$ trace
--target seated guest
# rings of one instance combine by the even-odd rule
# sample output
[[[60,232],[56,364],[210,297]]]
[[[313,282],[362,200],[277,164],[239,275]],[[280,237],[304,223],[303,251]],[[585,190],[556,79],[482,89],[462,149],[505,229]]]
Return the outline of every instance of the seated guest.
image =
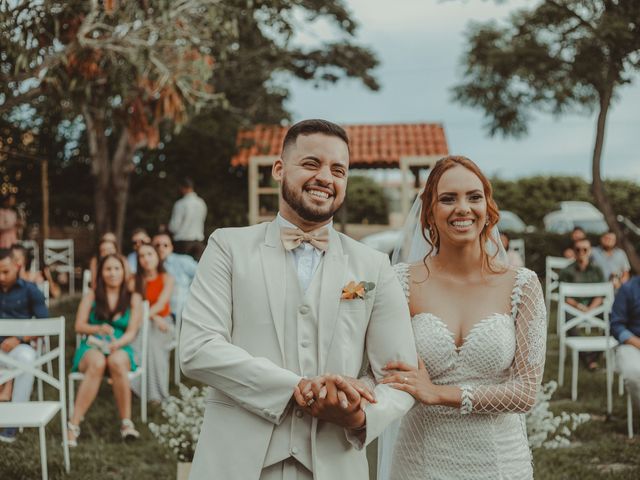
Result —
[[[78,308],[75,325],[76,332],[87,336],[80,344],[74,356],[71,371],[84,373],[84,377],[78,389],[74,406],[74,411],[68,423],[68,438],[70,446],[75,447],[80,433],[80,422],[95,399],[106,370],[110,375],[114,395],[120,418],[120,433],[123,439],[138,438],[139,434],[131,420],[131,392],[128,371],[136,371],[137,365],[131,344],[137,335],[142,316],[142,301],[140,295],[129,291],[125,277],[125,262],[121,256],[109,253],[99,261],[98,268],[98,276],[95,290],[90,290],[82,299]]]
[[[507,259],[510,267],[519,268],[524,266],[523,259],[517,251],[511,250],[509,248],[510,239],[508,235],[504,232],[500,232],[500,236],[501,242],[507,254]]]
[[[151,243],[138,246],[138,264],[136,274],[134,278],[134,290],[149,302],[149,316],[151,323],[149,328],[147,368],[148,400],[156,402],[160,402],[169,396],[170,351],[169,346],[174,340],[174,327],[170,307],[170,301],[174,285],[174,278],[164,270],[162,261]],[[141,393],[141,385],[138,378],[132,384],[132,389],[139,397]],[[136,348],[140,349],[140,343],[136,341]]]
[[[617,237],[614,232],[610,231],[603,234],[600,238],[600,246],[593,249],[593,260],[602,270],[605,278],[613,283],[615,290],[630,279],[630,266],[628,258],[625,252],[620,248],[616,247]]]
[[[91,288],[95,288],[97,276],[97,267],[99,260],[109,254],[115,254],[121,256],[118,251],[117,243],[111,239],[108,233],[104,235],[98,244],[97,254],[92,257],[90,261],[89,268],[91,272]],[[125,278],[129,279],[130,272],[128,266],[128,261],[125,264]]]
[[[605,281],[602,271],[592,260],[591,255],[591,243],[589,239],[585,238],[576,241],[573,246],[575,261],[559,272],[559,282],[572,283],[596,283]],[[595,308],[601,305],[603,301],[603,297],[595,297],[593,298],[567,298],[566,302],[577,309],[586,312]],[[597,367],[598,352],[581,352],[580,357],[590,370],[595,370]],[[572,329],[567,333],[572,336],[578,336],[577,329]]]
[[[573,246],[576,241],[586,238],[586,234],[584,230],[580,227],[575,227],[572,231],[570,235],[571,246],[570,246],[564,250],[563,255],[566,258],[573,259],[575,258]]]
[[[636,406],[640,409],[640,277],[636,276],[621,286],[616,295],[610,318],[612,334],[620,344],[616,349],[616,368],[623,376],[628,390]]]
[[[127,256],[127,259],[129,267],[129,271],[134,274],[136,273],[138,263],[137,256],[138,247],[144,243],[150,243],[151,239],[145,229],[141,228],[137,228],[133,231],[131,239],[133,251]]]
[[[0,318],[11,319],[48,318],[48,312],[43,294],[34,283],[28,282],[19,277],[20,266],[15,260],[10,249],[0,249]],[[34,376],[24,372],[12,382],[8,382],[0,386],[0,401],[28,402],[30,398],[34,380]],[[31,337],[0,337],[0,348],[12,358],[22,363],[28,364],[34,362],[36,358],[36,351],[30,344]],[[0,430],[0,441],[9,443],[14,441],[18,430],[12,427]]]
[[[170,304],[171,310],[174,314],[180,314],[185,301],[192,281],[195,275],[198,263],[190,255],[174,253],[172,237],[169,232],[157,233],[153,238],[152,244],[156,250],[163,264],[165,271],[171,275],[175,280],[175,284]]]
[[[39,284],[43,283],[45,280],[43,273],[39,271],[31,271],[32,259],[30,253],[23,245],[17,243],[11,246],[11,250],[15,261],[20,267],[19,275],[23,280],[34,283]]]

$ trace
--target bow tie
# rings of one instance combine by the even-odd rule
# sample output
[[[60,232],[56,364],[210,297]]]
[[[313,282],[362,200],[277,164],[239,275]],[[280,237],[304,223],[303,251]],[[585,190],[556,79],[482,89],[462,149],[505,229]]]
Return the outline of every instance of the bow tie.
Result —
[[[281,238],[283,245],[286,250],[292,250],[298,247],[303,242],[309,243],[314,247],[323,252],[327,250],[329,242],[329,229],[326,227],[309,232],[304,232],[297,228],[291,228],[283,227],[281,230]]]

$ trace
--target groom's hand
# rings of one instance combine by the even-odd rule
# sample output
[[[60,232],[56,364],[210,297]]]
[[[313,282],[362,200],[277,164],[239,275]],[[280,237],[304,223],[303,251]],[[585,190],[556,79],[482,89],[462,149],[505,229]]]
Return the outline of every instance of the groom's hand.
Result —
[[[364,399],[353,385],[344,378],[338,375],[325,375],[308,380],[295,389],[294,396],[299,406],[309,414],[320,419],[351,429],[357,429],[364,426],[366,419],[361,403]],[[374,402],[375,400],[369,391],[369,395]]]

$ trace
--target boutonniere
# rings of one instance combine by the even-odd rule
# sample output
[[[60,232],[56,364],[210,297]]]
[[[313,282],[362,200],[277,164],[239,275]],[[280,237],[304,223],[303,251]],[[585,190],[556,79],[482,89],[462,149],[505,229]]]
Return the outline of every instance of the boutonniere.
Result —
[[[349,300],[358,299],[356,298],[364,299],[367,293],[371,291],[375,288],[375,283],[371,282],[359,282],[351,281],[343,287],[342,292],[341,299]]]

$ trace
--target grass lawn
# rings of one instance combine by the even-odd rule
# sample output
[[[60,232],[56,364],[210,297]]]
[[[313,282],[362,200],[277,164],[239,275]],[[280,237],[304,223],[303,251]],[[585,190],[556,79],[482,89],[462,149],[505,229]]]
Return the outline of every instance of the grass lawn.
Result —
[[[570,363],[567,363],[566,384],[555,392],[552,408],[556,411],[584,412],[592,414],[592,420],[583,425],[573,434],[571,447],[554,450],[539,449],[534,454],[536,478],[545,480],[566,479],[629,479],[640,478],[640,436],[630,440],[626,437],[626,398],[614,394],[614,410],[612,419],[606,419],[605,375],[603,371],[591,373],[581,369],[579,377],[579,399],[576,403],[570,401]],[[160,446],[140,419],[140,403],[134,395],[133,419],[141,433],[141,440],[125,444],[120,440],[118,416],[110,388],[105,381],[95,403],[89,411],[83,423],[79,446],[71,451],[71,472],[68,476],[64,474],[59,415],[47,427],[49,475],[51,479],[105,480],[110,479],[160,480],[176,478],[176,462],[171,452]],[[13,445],[0,444],[0,480],[31,480],[41,478],[37,429],[26,429]],[[64,315],[67,320],[67,366],[71,365],[75,342],[73,327],[77,300],[51,308],[52,315]],[[557,341],[554,334],[550,332],[545,380],[557,379]],[[149,405],[149,422],[161,422],[160,407]],[[640,430],[640,412],[636,412],[636,430]],[[370,451],[370,459],[375,466],[375,451]],[[49,388],[45,395],[49,397],[54,393]],[[549,327],[554,330],[555,319]],[[176,388],[172,385],[172,393],[176,393]]]

